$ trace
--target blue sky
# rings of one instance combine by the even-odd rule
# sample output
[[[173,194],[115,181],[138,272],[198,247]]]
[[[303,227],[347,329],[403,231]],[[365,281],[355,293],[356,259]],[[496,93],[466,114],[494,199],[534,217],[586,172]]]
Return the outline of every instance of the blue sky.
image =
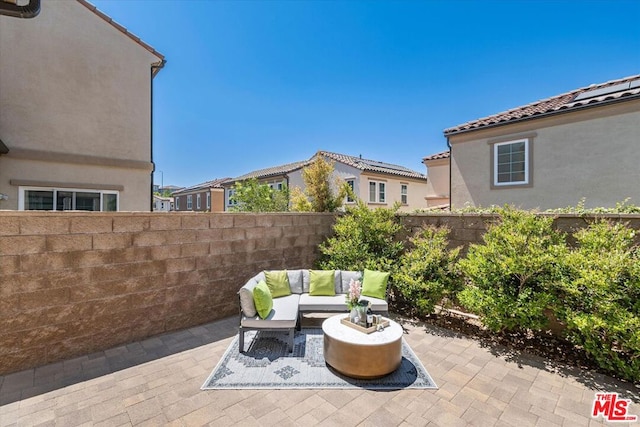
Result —
[[[166,56],[167,64],[154,80],[154,161],[164,184],[188,185],[309,158],[319,149],[399,164],[424,173],[423,156],[447,149],[442,129],[594,83],[640,74],[640,1],[196,1],[196,0],[93,0],[94,5]]]

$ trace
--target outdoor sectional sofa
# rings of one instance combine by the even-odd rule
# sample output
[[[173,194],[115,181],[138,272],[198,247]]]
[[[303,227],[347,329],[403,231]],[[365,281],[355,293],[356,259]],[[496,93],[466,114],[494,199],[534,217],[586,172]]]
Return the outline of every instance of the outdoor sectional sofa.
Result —
[[[267,281],[267,276],[271,273],[282,273],[282,271],[273,271],[261,272],[249,280],[238,292],[240,304],[239,346],[240,352],[244,352],[244,333],[249,330],[272,331],[281,331],[289,333],[289,352],[293,349],[294,329],[300,329],[302,318],[305,313],[330,312],[348,312],[346,297],[352,279],[362,281],[364,272],[334,270],[334,289],[335,295],[310,295],[311,275],[311,270],[285,270],[289,285],[290,295],[272,298],[273,308],[265,318],[260,318],[257,312],[253,294],[256,287],[262,281]],[[372,311],[376,313],[388,314],[388,304],[386,299],[363,295],[360,299],[365,299],[370,302]]]

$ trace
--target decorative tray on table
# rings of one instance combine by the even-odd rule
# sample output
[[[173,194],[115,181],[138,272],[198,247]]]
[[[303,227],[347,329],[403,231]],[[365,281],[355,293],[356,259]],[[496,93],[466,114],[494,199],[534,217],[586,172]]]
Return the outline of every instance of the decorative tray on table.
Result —
[[[368,328],[355,323],[351,322],[348,316],[341,319],[341,323],[347,326],[367,334],[370,334],[377,331],[379,325],[385,328],[390,324],[388,319],[383,318],[379,324],[375,324]]]

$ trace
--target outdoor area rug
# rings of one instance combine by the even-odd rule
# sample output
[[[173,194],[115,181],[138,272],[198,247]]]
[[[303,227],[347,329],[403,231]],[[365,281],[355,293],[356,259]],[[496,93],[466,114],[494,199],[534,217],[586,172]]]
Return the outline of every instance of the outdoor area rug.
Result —
[[[368,380],[347,378],[326,365],[323,354],[323,334],[321,329],[303,329],[295,333],[293,353],[289,353],[287,347],[287,334],[281,332],[259,331],[250,331],[245,333],[245,347],[250,344],[245,353],[239,353],[237,335],[216,367],[202,386],[202,390],[219,389],[341,389],[360,388],[376,390],[419,389],[437,389],[436,384],[404,339],[402,343],[402,362],[397,370],[383,378]]]

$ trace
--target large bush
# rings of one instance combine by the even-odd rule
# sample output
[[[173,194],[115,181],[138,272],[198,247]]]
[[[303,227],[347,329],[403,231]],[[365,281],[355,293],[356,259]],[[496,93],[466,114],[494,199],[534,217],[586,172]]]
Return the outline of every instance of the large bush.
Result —
[[[382,208],[370,209],[361,201],[357,201],[356,206],[348,208],[345,214],[337,219],[334,225],[334,235],[320,245],[321,255],[318,264],[319,268],[327,269],[355,270],[360,271],[368,269],[393,272],[404,247],[403,243],[395,240],[395,236],[402,228],[396,215],[397,207],[393,209],[386,209]]]
[[[229,209],[236,212],[283,212],[289,210],[289,192],[286,186],[280,190],[274,189],[267,184],[262,184],[256,178],[252,178],[236,183],[233,188],[235,192],[229,199],[237,204]]]
[[[493,331],[511,331],[528,329],[539,330],[545,327],[548,321],[545,312],[554,302],[552,291],[561,278],[561,264],[566,252],[564,236],[552,228],[553,218],[537,216],[533,213],[507,207],[497,210],[500,220],[490,226],[483,237],[484,244],[471,244],[467,256],[459,264],[468,281],[468,285],[458,296],[461,303],[467,308],[480,315],[484,324]]]
[[[567,275],[560,289],[560,297],[563,303],[559,311],[567,326],[567,335],[570,340],[579,345],[604,369],[636,382],[640,380],[640,253],[633,246],[634,231],[621,224],[612,224],[605,221],[599,221],[574,234],[578,245],[566,258]]]
[[[458,291],[461,283],[460,276],[456,268],[456,262],[460,249],[448,250],[448,236],[449,232],[448,228],[425,227],[418,231],[410,238],[411,248],[400,257],[400,267],[394,279],[395,285],[404,300],[413,305],[417,314],[422,315],[433,313],[435,305],[442,303],[444,299],[454,298]]]

